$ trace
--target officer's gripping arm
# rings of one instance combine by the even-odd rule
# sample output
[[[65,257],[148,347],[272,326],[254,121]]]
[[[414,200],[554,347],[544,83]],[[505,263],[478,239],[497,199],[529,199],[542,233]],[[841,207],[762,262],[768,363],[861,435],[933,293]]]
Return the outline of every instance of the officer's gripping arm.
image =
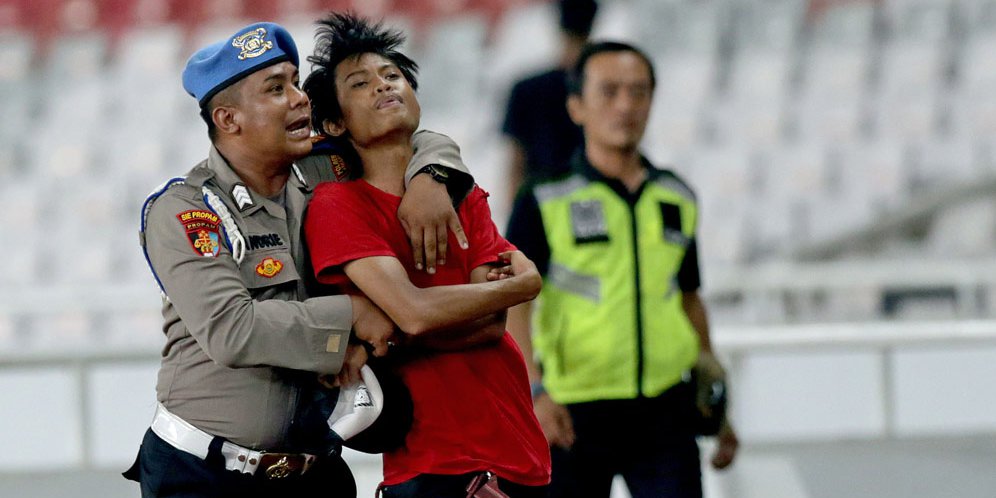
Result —
[[[433,273],[437,264],[445,264],[447,253],[447,229],[452,230],[462,248],[467,248],[467,239],[454,207],[464,199],[473,185],[473,179],[461,159],[459,148],[454,141],[444,135],[424,130],[416,133],[412,136],[413,156],[405,173],[406,191],[398,211],[398,216],[404,227],[412,245],[416,267]],[[418,174],[427,166],[439,167],[445,170],[446,179],[441,183],[426,173]]]
[[[150,262],[184,325],[208,356],[218,364],[232,368],[268,365],[331,374],[339,373],[349,339],[353,315],[349,296],[317,297],[300,302],[278,299],[254,300],[240,276],[240,270],[224,242],[217,256],[201,256],[194,251],[184,227],[178,220],[177,214],[191,210],[207,211],[198,190],[182,186],[173,188],[154,203],[149,214],[146,241]],[[293,261],[285,261],[286,265],[293,269]]]

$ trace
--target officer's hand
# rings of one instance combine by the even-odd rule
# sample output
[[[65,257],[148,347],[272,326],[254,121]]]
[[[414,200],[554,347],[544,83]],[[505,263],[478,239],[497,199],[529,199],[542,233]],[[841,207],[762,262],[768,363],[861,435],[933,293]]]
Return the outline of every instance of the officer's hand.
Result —
[[[454,233],[459,244],[464,249],[470,247],[445,185],[434,180],[426,174],[419,174],[412,179],[402,199],[398,212],[398,216],[411,242],[416,268],[421,269],[425,268],[429,273],[434,273],[437,264],[445,264],[448,250],[448,229]]]
[[[368,354],[365,348],[360,344],[348,344],[347,350],[343,365],[335,379],[337,386],[347,386],[361,380],[360,368],[368,361]]]
[[[717,446],[710,462],[714,468],[720,470],[727,468],[734,461],[739,445],[739,441],[732,426],[728,421],[724,421],[717,435]]]
[[[698,360],[695,366],[697,377],[698,375],[696,398],[696,405],[704,417],[712,417],[712,410],[708,401],[711,394],[711,386],[718,381],[726,382],[726,372],[713,353],[705,351],[701,351],[699,355]]]
[[[557,404],[548,394],[544,393],[534,399],[534,410],[548,443],[552,446],[557,446],[568,450],[575,442],[575,435],[571,418],[567,409],[563,405]]]
[[[365,297],[361,296],[350,296],[352,301],[353,319],[352,324],[355,337],[367,343],[372,347],[374,356],[380,357],[387,354],[389,341],[394,342],[396,331],[395,325],[391,320],[382,310]]]

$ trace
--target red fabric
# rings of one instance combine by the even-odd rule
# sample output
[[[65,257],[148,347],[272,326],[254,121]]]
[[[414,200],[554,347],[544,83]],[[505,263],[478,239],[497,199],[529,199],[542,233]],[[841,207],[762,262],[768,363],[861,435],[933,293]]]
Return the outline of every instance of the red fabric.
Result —
[[[414,422],[403,449],[384,455],[384,484],[394,485],[421,474],[460,474],[489,469],[506,480],[525,485],[543,485],[549,482],[550,460],[548,446],[533,412],[527,373],[522,354],[508,333],[497,344],[458,352],[437,353],[405,363],[399,370],[414,399]],[[461,205],[458,214],[470,244],[467,251],[461,250],[451,232],[446,265],[438,266],[435,276],[415,270],[410,243],[396,215],[401,199],[378,189],[362,180],[342,183],[325,183],[316,188],[305,222],[305,232],[316,276],[324,283],[343,285],[348,283],[341,266],[350,261],[375,256],[393,256],[403,263],[412,282],[420,287],[469,283],[471,269],[496,260],[497,253],[514,248],[498,232],[492,221],[486,192],[476,186]]]

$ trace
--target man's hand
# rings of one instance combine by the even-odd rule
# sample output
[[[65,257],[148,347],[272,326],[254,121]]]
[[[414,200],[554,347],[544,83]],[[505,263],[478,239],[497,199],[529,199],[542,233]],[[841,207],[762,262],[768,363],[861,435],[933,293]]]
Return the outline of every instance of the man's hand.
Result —
[[[571,417],[565,406],[556,403],[548,394],[544,393],[534,399],[534,410],[548,443],[552,446],[557,446],[568,450],[575,442],[575,434]]]
[[[721,427],[717,435],[717,446],[710,463],[715,469],[720,470],[727,468],[734,460],[739,445],[739,441],[731,424],[726,420]]]
[[[396,327],[392,320],[378,307],[365,297],[361,296],[350,296],[352,304],[353,315],[352,322],[355,337],[369,344],[373,349],[373,355],[379,357],[386,355],[388,350],[388,343],[396,340]],[[347,350],[347,360],[349,351]]]
[[[319,375],[319,383],[325,387],[332,388],[349,385],[362,379],[361,378],[360,370],[369,358],[366,349],[360,344],[348,344],[346,354],[342,367],[337,375]]]
[[[470,247],[445,185],[434,180],[426,174],[418,174],[411,180],[398,210],[398,216],[412,244],[414,258],[417,270],[425,268],[429,273],[434,273],[437,264],[445,264],[448,248],[447,228],[454,233],[459,244],[464,249]]]
[[[535,264],[520,251],[508,251],[499,254],[499,261],[504,265],[490,269],[486,277],[488,281],[503,280],[515,277],[522,282],[524,291],[527,295],[527,299],[533,299],[540,291],[542,287],[542,278]]]

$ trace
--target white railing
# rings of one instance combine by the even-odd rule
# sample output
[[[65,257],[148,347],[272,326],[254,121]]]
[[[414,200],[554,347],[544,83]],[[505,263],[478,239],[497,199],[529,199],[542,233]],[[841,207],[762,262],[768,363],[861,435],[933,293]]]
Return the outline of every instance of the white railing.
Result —
[[[727,360],[735,389],[739,371],[750,356],[776,353],[793,355],[815,353],[824,354],[836,351],[854,351],[873,352],[881,357],[881,367],[877,374],[879,378],[866,381],[882,386],[879,396],[883,418],[883,429],[877,437],[890,437],[896,434],[896,391],[892,359],[894,354],[906,348],[921,350],[943,350],[975,345],[988,348],[996,345],[996,321],[957,321],[932,323],[865,323],[805,325],[784,325],[765,327],[718,327],[714,332],[714,345],[721,356]],[[89,350],[73,352],[0,353],[0,379],[6,373],[28,370],[72,371],[76,381],[76,410],[73,414],[60,414],[64,424],[68,415],[80,430],[79,456],[71,466],[86,468],[94,466],[93,403],[91,377],[98,368],[133,364],[154,365],[158,360],[156,351],[144,350],[101,351]],[[734,397],[733,413],[736,418],[737,406],[761,402],[741,397]],[[0,440],[4,439],[3,431],[17,428],[0,428]],[[751,427],[739,427],[743,433],[751,433]],[[147,388],[151,396],[154,386],[148,384]],[[130,407],[114,407],[125,411]],[[124,460],[132,455],[121,455]]]

